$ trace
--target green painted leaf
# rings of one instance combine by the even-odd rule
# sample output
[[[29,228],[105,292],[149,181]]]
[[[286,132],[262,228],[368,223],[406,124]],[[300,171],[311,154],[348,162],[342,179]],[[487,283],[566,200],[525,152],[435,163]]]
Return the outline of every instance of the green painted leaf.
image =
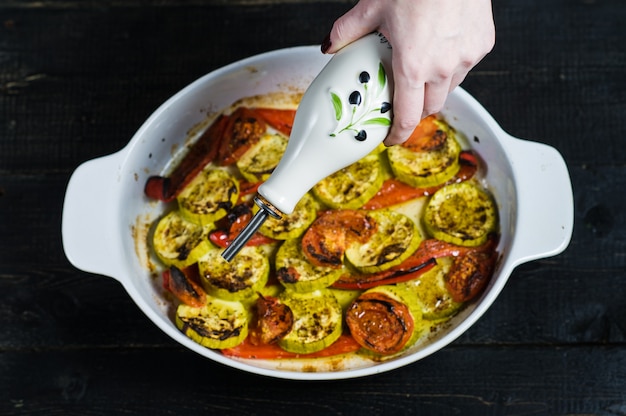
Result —
[[[386,81],[386,75],[384,67],[382,63],[382,62],[379,63],[378,78],[378,82],[380,90],[381,90],[385,87]]]
[[[381,117],[375,117],[377,118],[372,118],[364,121],[362,124],[365,125],[371,125],[390,126],[391,124],[391,120],[387,118]]]
[[[333,106],[334,107],[335,115],[336,120],[340,120],[342,116],[342,111],[343,107],[341,99],[338,95],[332,92],[330,92]]]

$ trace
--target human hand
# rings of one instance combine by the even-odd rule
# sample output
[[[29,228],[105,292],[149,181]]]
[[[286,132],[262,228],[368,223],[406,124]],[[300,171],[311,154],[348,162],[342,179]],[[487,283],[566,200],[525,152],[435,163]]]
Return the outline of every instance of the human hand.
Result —
[[[405,142],[421,119],[442,109],[448,94],[463,81],[468,72],[492,49],[495,43],[495,31],[490,0],[398,0],[392,1],[370,0],[360,0],[353,8],[334,22],[332,29],[322,45],[323,53],[334,53],[346,45],[374,31],[382,33],[392,45],[392,66],[395,88],[393,100],[393,122],[389,133],[385,140],[386,146]]]

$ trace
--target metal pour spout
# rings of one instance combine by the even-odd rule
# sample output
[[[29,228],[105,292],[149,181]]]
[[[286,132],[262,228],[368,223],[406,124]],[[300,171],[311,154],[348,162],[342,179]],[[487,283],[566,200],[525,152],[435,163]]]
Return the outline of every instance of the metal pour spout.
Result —
[[[251,220],[237,236],[227,248],[223,251],[221,255],[225,260],[229,262],[234,258],[266,220],[270,216],[276,218],[280,218],[281,216],[271,205],[258,196],[253,200],[260,209],[253,217]]]

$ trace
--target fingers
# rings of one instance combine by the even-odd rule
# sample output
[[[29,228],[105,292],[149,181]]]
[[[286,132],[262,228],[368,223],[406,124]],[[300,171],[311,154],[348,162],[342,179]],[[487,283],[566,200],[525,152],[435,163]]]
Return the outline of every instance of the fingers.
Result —
[[[374,31],[378,28],[379,24],[380,15],[377,11],[381,5],[379,1],[362,0],[342,16],[335,21],[329,34],[322,45],[322,51],[325,53],[334,53],[349,44]]]

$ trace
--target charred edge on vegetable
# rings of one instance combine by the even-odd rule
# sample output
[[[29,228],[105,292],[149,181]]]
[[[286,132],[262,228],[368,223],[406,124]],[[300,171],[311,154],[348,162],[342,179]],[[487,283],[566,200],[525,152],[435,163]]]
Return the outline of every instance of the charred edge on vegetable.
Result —
[[[186,276],[179,268],[175,266],[170,266],[170,284],[174,284],[177,287],[183,290],[191,295],[195,298],[199,299],[200,295],[195,289],[189,282]]]
[[[317,248],[310,244],[309,244],[304,248],[310,256],[316,259],[319,263],[328,265],[333,266],[340,266],[342,263],[342,257],[343,253],[330,252],[324,247],[320,248],[324,251],[321,253],[319,253]]]
[[[276,271],[277,279],[284,283],[297,283],[300,277],[298,271],[293,267],[281,267]]]
[[[191,329],[203,337],[214,339],[222,341],[239,336],[242,328],[238,327],[233,329],[211,330],[207,328],[203,319],[199,318],[181,318],[183,325],[182,331],[186,332],[187,329]],[[226,324],[230,326],[230,322],[226,319],[222,319]]]

